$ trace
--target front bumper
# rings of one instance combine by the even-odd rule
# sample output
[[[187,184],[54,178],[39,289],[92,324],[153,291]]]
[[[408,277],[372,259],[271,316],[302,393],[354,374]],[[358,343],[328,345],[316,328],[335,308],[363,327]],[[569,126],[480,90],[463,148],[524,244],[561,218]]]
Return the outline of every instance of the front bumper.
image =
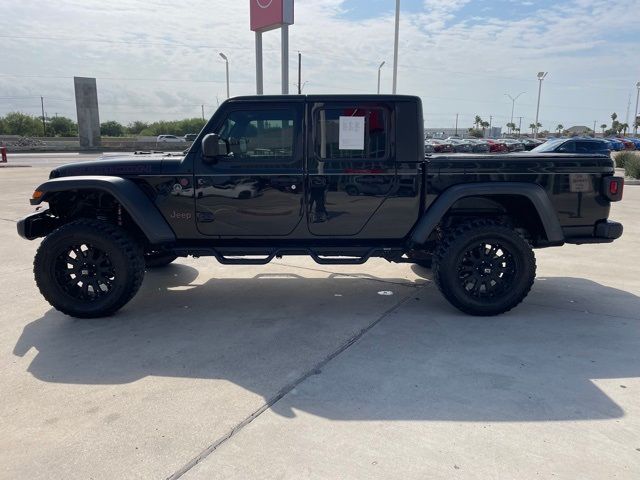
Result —
[[[30,214],[17,222],[17,231],[19,236],[28,240],[33,240],[47,235],[56,228],[58,227],[58,220],[49,214],[49,209]]]

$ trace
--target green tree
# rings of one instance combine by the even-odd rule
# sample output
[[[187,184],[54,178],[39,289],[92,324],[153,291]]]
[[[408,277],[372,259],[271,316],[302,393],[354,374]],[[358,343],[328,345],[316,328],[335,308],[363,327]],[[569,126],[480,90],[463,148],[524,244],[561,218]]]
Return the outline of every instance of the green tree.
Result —
[[[629,125],[626,123],[624,123],[620,125],[620,128],[623,133],[624,136],[626,136],[627,132],[628,128],[629,130]]]
[[[564,126],[562,124],[558,124],[556,128],[556,130],[560,135],[564,129]]]
[[[43,127],[41,119],[39,118],[18,112],[10,112],[2,119],[3,129],[2,133],[6,135],[13,135],[30,136],[34,137],[43,135]]]
[[[511,122],[510,122],[506,124],[506,126],[509,130],[510,134],[516,127],[515,123]]]
[[[474,120],[474,124],[477,131],[479,128],[479,126],[482,122],[483,121],[479,115],[476,115]]]
[[[535,123],[531,123],[529,126],[530,130],[531,128],[531,133],[533,134],[535,130],[536,126],[536,124]]]
[[[77,124],[72,120],[68,118],[60,116],[61,117],[55,117],[50,119],[47,124],[47,132],[48,136],[69,137],[74,137],[78,135]]]
[[[133,121],[135,122],[130,122],[126,128],[127,132],[130,134],[134,135],[138,135],[144,130],[148,128],[149,128],[149,124],[147,122],[139,121]]]
[[[101,124],[100,131],[102,136],[117,137],[123,136],[125,132],[125,129],[123,125],[115,121],[109,121]]]
[[[600,127],[602,130],[603,137],[605,135],[605,131],[607,127],[607,125],[605,124],[601,124]]]
[[[481,128],[482,127],[483,136],[484,138],[484,134],[487,128],[489,128],[490,124],[490,123],[486,121],[482,121],[480,124]]]

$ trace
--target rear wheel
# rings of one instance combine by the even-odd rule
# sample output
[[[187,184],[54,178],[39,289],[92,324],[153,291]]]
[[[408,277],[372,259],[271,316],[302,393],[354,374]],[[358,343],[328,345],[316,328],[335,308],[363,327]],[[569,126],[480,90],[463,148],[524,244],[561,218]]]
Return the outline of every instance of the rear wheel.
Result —
[[[37,285],[45,299],[56,309],[70,316],[82,318],[91,318],[111,315],[127,303],[139,289],[144,276],[144,262],[142,250],[138,244],[125,230],[104,222],[90,219],[80,219],[58,228],[44,239],[37,252],[34,263],[34,272]]]
[[[488,220],[475,220],[456,227],[446,235],[434,254],[433,263],[434,280],[441,292],[450,303],[465,313],[484,316],[495,315],[509,311],[523,301],[530,291],[535,278],[536,266],[534,253],[527,241],[511,228]]]

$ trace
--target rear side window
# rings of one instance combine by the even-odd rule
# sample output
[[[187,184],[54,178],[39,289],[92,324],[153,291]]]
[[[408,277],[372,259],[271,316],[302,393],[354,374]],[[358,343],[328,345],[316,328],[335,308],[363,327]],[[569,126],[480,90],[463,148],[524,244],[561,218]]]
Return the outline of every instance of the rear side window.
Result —
[[[598,152],[600,153],[609,149],[607,147],[604,142],[594,141],[576,141],[576,153],[587,153]]]
[[[314,145],[315,155],[320,159],[368,159],[383,160],[389,157],[389,116],[386,110],[381,108],[344,107],[346,108],[322,108],[314,111]]]

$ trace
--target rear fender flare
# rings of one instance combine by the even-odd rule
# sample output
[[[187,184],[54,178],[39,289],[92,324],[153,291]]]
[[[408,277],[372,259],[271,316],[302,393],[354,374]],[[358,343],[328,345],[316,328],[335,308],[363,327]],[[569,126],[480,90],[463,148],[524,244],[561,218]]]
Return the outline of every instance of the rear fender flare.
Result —
[[[458,201],[466,197],[510,195],[511,196],[521,196],[527,198],[532,204],[540,218],[547,240],[551,244],[563,244],[564,236],[554,208],[546,191],[538,184],[511,182],[484,182],[482,183],[471,183],[456,185],[445,190],[429,207],[418,222],[411,233],[410,242],[413,246],[423,245],[436,227],[454,204]]]
[[[175,234],[152,200],[144,194],[140,188],[131,180],[119,177],[105,176],[76,176],[74,177],[64,177],[50,180],[39,186],[36,190],[43,193],[39,198],[30,200],[33,205],[37,205],[51,197],[52,194],[61,192],[90,190],[106,192],[115,198],[122,206],[145,235],[151,244],[161,244],[172,243],[176,241]]]

